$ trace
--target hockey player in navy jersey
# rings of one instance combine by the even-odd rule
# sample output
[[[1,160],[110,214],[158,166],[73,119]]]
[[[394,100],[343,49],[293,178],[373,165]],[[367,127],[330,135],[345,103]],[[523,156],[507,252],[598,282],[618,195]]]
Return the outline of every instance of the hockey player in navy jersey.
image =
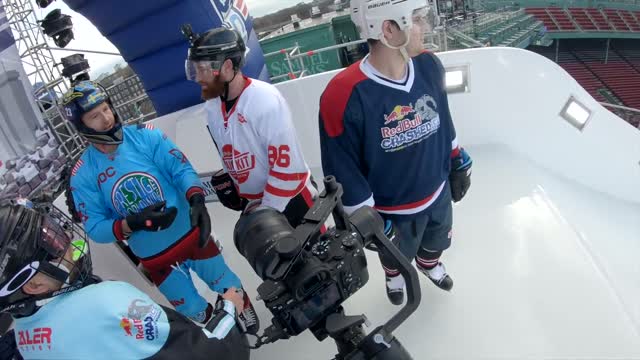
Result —
[[[92,240],[102,244],[125,240],[159,289],[179,312],[199,323],[206,323],[211,316],[213,308],[198,292],[193,283],[190,270],[194,271],[216,293],[224,293],[231,287],[242,289],[241,281],[226,264],[215,242],[211,238],[211,222],[205,205],[202,184],[185,155],[160,131],[150,124],[123,127],[112,107],[107,95],[99,85],[90,81],[82,81],[73,85],[63,99],[64,112],[79,132],[90,144],[72,170],[70,184],[76,210]],[[245,291],[245,309],[239,315],[250,333],[257,333],[259,325],[254,309]]]
[[[0,208],[0,313],[9,313],[14,319],[14,343],[3,349],[2,358],[17,350],[21,354],[10,358],[39,359],[208,359],[249,360],[248,340],[236,322],[236,313],[242,309],[244,302],[241,294],[231,288],[219,298],[210,320],[204,330],[174,310],[157,304],[150,297],[131,285],[117,281],[102,281],[92,274],[91,257],[88,243],[75,232],[65,229],[63,219],[15,204],[2,204]]]
[[[222,160],[223,168],[212,177],[212,184],[222,204],[228,208],[239,211],[245,209],[249,201],[278,210],[285,215],[293,227],[299,225],[318,193],[305,160],[294,129],[289,108],[284,98],[273,85],[244,76],[241,71],[247,49],[241,36],[237,31],[225,28],[216,28],[199,35],[192,32],[190,28],[183,26],[183,31],[190,43],[186,67],[186,77],[200,84],[205,105],[209,131]]]
[[[422,50],[423,36],[434,16],[432,10],[424,0],[389,1],[383,0],[351,0],[351,18],[358,28],[363,39],[368,39],[371,52],[364,59],[338,74],[327,86],[320,100],[319,122],[323,171],[325,175],[334,175],[344,188],[343,202],[348,212],[365,205],[375,207],[385,220],[385,232],[407,258],[415,260],[417,269],[441,289],[451,290],[453,282],[440,259],[443,251],[450,247],[452,232],[452,200],[459,201],[465,194],[470,184],[470,158],[458,144],[450,113],[444,84],[445,74],[442,64],[434,54]],[[393,304],[402,304],[404,297],[404,280],[391,260],[380,255],[386,276],[387,295]]]

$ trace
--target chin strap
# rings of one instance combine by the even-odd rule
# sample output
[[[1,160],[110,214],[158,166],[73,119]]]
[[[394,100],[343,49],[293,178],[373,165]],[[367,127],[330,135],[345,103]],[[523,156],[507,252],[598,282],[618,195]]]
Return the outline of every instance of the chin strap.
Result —
[[[220,96],[223,101],[227,101],[229,89],[229,85],[235,78],[237,76],[238,70],[234,70],[234,74],[231,80],[228,80],[230,81],[224,83],[224,94]]]
[[[67,275],[67,277],[58,291],[59,291],[66,288],[70,286],[70,283],[69,283],[71,275],[71,270],[65,265],[61,263],[54,265],[61,269],[66,271]],[[36,307],[41,307],[52,301],[54,297],[48,297],[50,298],[41,299],[36,301],[35,303]]]
[[[408,28],[402,32],[406,33],[405,34],[406,40],[404,44],[400,46],[393,46],[388,43],[387,39],[383,36],[379,40],[387,47],[392,49],[399,50],[404,60],[408,63],[410,60],[410,58],[406,49],[410,42],[410,29]]]

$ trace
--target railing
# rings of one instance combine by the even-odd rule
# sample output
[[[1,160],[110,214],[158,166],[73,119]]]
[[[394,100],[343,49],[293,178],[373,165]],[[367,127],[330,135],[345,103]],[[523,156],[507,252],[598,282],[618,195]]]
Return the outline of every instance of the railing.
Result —
[[[640,109],[636,109],[618,105],[608,103],[600,102],[600,104],[604,106],[612,109],[611,111],[619,116],[628,122],[633,126],[640,130]]]
[[[295,46],[263,54],[265,58],[280,55],[284,55],[286,63],[288,67],[288,73],[272,76],[270,79],[274,81],[285,79],[290,80],[306,76],[311,75],[304,62],[304,58],[313,56],[320,53],[337,50],[366,43],[366,40],[357,40],[349,42],[333,45],[318,49],[303,52],[297,42]],[[425,39],[424,44],[426,48],[435,51],[447,51],[446,33],[446,29],[442,28],[438,28],[433,32],[425,34]],[[481,47],[485,45],[470,37],[460,34],[475,45]],[[294,66],[297,62],[300,68],[296,70]]]
[[[463,32],[460,31],[453,28],[449,28],[451,29],[447,29],[447,32],[453,36],[456,36],[462,40],[464,40],[466,44],[467,44],[471,45],[468,47],[484,47],[488,45],[477,40],[470,36],[469,36]]]
[[[509,21],[525,15],[524,9],[503,9],[499,12],[493,12],[481,15],[474,18],[463,20],[448,20],[445,24],[445,29],[449,38],[453,40],[457,40],[464,47],[479,47],[488,46],[483,40],[476,40],[482,35],[488,35],[490,29],[496,30],[503,26]]]
[[[296,46],[287,48],[264,54],[265,59],[272,56],[284,55],[289,71],[288,73],[271,77],[272,81],[288,78],[289,80],[306,76],[311,74],[304,62],[304,57],[310,57],[317,54],[329,51],[332,51],[364,43],[366,43],[366,40],[358,40],[329,46],[323,48],[307,51],[302,51],[299,45],[296,42]],[[294,70],[294,64],[296,61],[299,66],[299,70]]]
[[[544,7],[548,6],[563,7],[597,7],[601,6],[606,7],[611,5],[640,6],[640,0],[549,0],[545,1],[541,0],[522,0],[518,1],[506,0],[482,0],[478,2],[480,6],[488,10],[492,10],[498,7],[512,6],[516,4],[522,7]]]

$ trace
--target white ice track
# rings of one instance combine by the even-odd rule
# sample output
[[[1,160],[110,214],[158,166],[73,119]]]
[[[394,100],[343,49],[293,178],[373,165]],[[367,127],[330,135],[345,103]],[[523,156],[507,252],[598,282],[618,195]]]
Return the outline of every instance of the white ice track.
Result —
[[[496,48],[438,54],[446,66],[469,64],[471,92],[449,97],[460,140],[474,158],[472,189],[465,199],[454,207],[454,242],[443,258],[456,284],[450,294],[435,288],[424,276],[420,276],[422,295],[420,309],[394,333],[417,359],[640,359],[640,165],[640,133],[597,104],[572,78],[556,65],[532,53],[516,49]],[[319,151],[317,147],[317,98],[331,74],[280,84],[280,89],[290,101],[308,162],[319,178]],[[201,173],[220,166],[204,131],[201,107],[195,107],[156,121],[184,150]],[[348,314],[366,314],[375,327],[399,309],[389,303],[384,292],[383,275],[376,256],[369,256],[370,283],[345,304]],[[297,338],[268,345],[252,354],[252,359],[330,359],[336,352],[331,340],[319,344],[311,334],[305,333]],[[254,297],[259,280],[233,246],[232,227],[238,215],[217,204],[210,205],[214,229],[225,245],[224,254],[229,265],[236,271]],[[149,286],[111,246],[92,246],[97,272],[106,277],[128,280],[166,304],[156,289]],[[595,112],[585,131],[578,132],[557,116],[571,94]],[[262,303],[255,303],[264,329],[272,318]]]

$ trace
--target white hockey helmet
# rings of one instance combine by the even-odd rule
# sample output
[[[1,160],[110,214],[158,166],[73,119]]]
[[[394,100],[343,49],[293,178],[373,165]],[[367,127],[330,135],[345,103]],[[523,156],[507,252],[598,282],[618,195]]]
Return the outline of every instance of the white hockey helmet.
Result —
[[[413,12],[417,9],[428,8],[427,0],[351,0],[351,18],[358,29],[362,39],[368,39],[383,40],[382,23],[387,20],[392,20],[396,22],[402,31],[408,32],[413,23],[412,18]]]

